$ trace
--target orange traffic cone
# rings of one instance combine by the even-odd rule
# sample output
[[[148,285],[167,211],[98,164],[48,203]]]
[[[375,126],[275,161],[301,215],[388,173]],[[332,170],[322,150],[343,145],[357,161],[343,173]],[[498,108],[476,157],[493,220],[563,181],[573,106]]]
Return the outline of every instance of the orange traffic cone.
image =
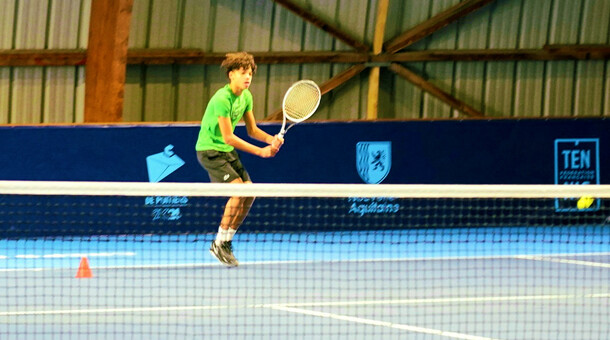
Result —
[[[92,278],[93,276],[90,268],[89,265],[88,259],[86,257],[82,257],[80,263],[77,273],[75,277],[78,278]]]

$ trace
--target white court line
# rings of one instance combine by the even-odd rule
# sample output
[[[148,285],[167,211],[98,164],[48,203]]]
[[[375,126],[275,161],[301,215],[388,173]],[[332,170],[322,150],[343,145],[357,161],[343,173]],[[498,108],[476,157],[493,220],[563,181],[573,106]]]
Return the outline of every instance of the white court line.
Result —
[[[575,295],[501,296],[458,298],[411,299],[405,300],[383,300],[311,303],[265,304],[239,305],[220,305],[186,306],[150,307],[122,308],[58,310],[22,311],[0,312],[0,317],[7,316],[63,315],[68,314],[101,314],[134,313],[184,311],[230,309],[259,308],[270,309],[313,316],[369,325],[384,327],[425,334],[441,336],[449,338],[467,340],[499,340],[497,339],[441,330],[416,326],[363,318],[303,309],[294,306],[307,306],[311,307],[328,306],[341,306],[387,304],[427,304],[465,302],[523,301],[532,300],[549,300],[583,298],[610,298],[610,293],[595,293],[597,294]]]
[[[412,332],[434,335],[457,339],[472,340],[498,340],[491,338],[471,335],[453,332],[421,327],[376,320],[331,313],[321,312],[291,307],[279,306],[270,306],[271,309],[307,315],[338,320],[350,322],[397,329]]]
[[[138,255],[134,252],[102,252],[100,253],[69,253],[41,254],[18,254],[11,257],[4,255],[0,255],[0,259],[9,259],[13,258],[22,259],[28,259],[51,258],[69,258],[92,257],[111,257],[134,256]]]
[[[142,307],[120,308],[86,309],[41,310],[25,311],[12,311],[0,312],[0,316],[54,315],[65,314],[97,314],[120,313],[137,313],[156,312],[210,310],[219,309],[248,309],[269,308],[273,309],[282,308],[311,307],[338,306],[371,305],[406,304],[419,304],[417,305],[448,303],[477,302],[481,303],[492,302],[515,301],[544,300],[558,300],[592,298],[610,298],[610,293],[595,293],[579,295],[575,294],[567,295],[539,295],[517,296],[492,296],[482,297],[448,298],[415,299],[393,300],[373,300],[351,301],[339,301],[300,303],[255,304],[243,305],[211,305],[189,306]]]
[[[131,265],[109,266],[89,266],[93,270],[108,270],[141,269],[167,269],[190,268],[224,267],[225,266],[217,262],[202,262],[196,263],[156,264],[143,264]],[[325,263],[330,261],[304,260],[297,260],[293,261],[271,261],[249,262],[241,262],[239,267],[243,267],[251,265],[265,265],[288,264]],[[58,267],[50,268],[39,267],[35,268],[18,268],[0,269],[0,272],[16,272],[41,271],[64,270],[70,270],[75,268],[69,267]]]
[[[413,299],[383,300],[344,301],[319,302],[303,303],[295,303],[281,304],[281,306],[292,307],[317,307],[340,306],[385,305],[399,304],[404,305],[411,305],[415,304],[419,305],[432,304],[455,303],[468,303],[477,302],[481,303],[494,302],[523,301],[546,300],[574,299],[577,298],[610,298],[610,293],[598,293],[596,294],[589,294],[577,295],[573,294],[565,295],[536,295],[514,296],[497,296],[475,297],[445,298]]]
[[[610,268],[610,263],[605,263],[586,261],[578,260],[564,259],[547,256],[535,256],[523,255],[514,256],[514,258],[521,259],[532,260],[536,261],[549,262],[578,265],[593,267]]]
[[[101,253],[65,253],[51,254],[43,255],[43,258],[70,258],[91,257],[113,257],[132,256],[136,256],[136,252],[103,252]]]
[[[210,305],[208,306],[177,306],[155,307],[144,307],[122,308],[89,309],[77,309],[55,310],[22,311],[4,312],[0,312],[0,317],[5,316],[18,316],[41,315],[57,315],[80,314],[102,314],[125,313],[135,313],[158,312],[185,311],[208,310],[238,308],[253,308],[257,305],[242,305],[244,306],[237,305],[233,306],[227,305]]]
[[[515,255],[484,255],[462,256],[423,257],[397,258],[380,258],[358,259],[320,260],[286,260],[240,262],[240,267],[259,265],[281,265],[304,264],[329,263],[361,263],[384,262],[406,262],[429,261],[449,261],[472,260],[516,259],[530,257],[545,257],[543,258],[558,257],[595,256],[609,256],[610,252],[603,252],[599,253],[571,253],[549,254]],[[156,269],[179,268],[204,267],[217,267],[222,265],[217,262],[193,262],[195,263],[161,264],[149,264],[110,266],[91,266],[91,269],[100,270],[133,269]],[[72,267],[57,267],[53,268],[38,267],[34,268],[16,268],[0,269],[0,272],[21,272],[58,270],[73,269]],[[81,256],[134,256],[137,254],[129,251],[122,253],[103,253],[77,254]],[[75,254],[56,254],[62,256],[78,257]],[[54,254],[44,255],[52,258]],[[4,259],[1,254],[0,259]]]

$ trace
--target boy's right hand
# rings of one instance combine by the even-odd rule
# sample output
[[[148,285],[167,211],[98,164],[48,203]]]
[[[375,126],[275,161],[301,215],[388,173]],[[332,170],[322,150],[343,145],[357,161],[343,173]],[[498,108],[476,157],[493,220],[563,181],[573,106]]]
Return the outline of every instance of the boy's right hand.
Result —
[[[278,134],[279,135],[275,135],[273,140],[271,144],[271,146],[279,151],[279,150],[284,143],[284,139]]]
[[[261,149],[261,152],[259,156],[263,158],[267,158],[274,157],[280,149],[273,147],[273,145],[269,145]]]

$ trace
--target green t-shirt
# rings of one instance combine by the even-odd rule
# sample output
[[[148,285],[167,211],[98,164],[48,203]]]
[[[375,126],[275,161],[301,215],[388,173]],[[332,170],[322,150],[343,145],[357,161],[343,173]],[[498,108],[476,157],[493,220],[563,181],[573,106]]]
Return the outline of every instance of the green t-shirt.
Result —
[[[240,96],[236,96],[232,91],[228,84],[218,90],[210,100],[203,116],[196,146],[197,151],[209,150],[211,149],[224,152],[230,152],[235,148],[225,143],[220,130],[218,122],[218,117],[228,117],[231,121],[233,130],[245,113],[252,110],[253,102],[251,93],[247,88],[242,92]]]

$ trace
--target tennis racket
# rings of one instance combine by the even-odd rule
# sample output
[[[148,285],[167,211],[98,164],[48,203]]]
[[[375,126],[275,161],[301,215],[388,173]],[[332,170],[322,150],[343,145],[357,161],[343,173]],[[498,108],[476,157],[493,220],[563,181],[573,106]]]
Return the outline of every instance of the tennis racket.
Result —
[[[321,99],[321,93],[320,89],[316,83],[310,80],[301,80],[294,83],[287,91],[284,97],[282,106],[283,116],[283,124],[278,136],[283,137],[291,127],[311,117],[318,107]],[[287,120],[293,122],[290,126],[286,127]]]

